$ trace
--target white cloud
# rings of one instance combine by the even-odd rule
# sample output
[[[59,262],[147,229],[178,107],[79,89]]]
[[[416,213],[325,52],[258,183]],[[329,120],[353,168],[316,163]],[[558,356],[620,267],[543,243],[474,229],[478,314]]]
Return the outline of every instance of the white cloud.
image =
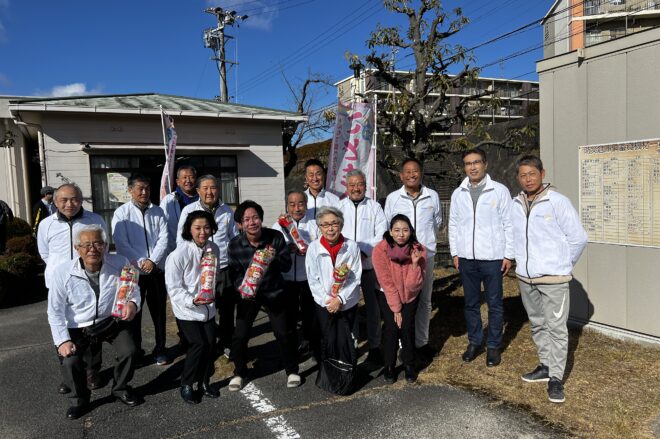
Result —
[[[240,25],[249,28],[267,30],[271,30],[273,21],[279,16],[279,7],[275,5],[270,5],[264,1],[260,0],[229,0],[229,4],[222,3],[218,0],[206,0],[207,6],[212,7],[220,6],[225,10],[235,10],[238,15],[248,15],[247,19],[239,23]]]
[[[85,95],[89,95],[100,94],[102,89],[96,88],[88,90],[85,83],[70,83],[72,84],[61,85],[57,85],[52,88],[51,91],[43,93],[44,92],[37,92],[36,95],[42,95],[56,97],[65,97]]]

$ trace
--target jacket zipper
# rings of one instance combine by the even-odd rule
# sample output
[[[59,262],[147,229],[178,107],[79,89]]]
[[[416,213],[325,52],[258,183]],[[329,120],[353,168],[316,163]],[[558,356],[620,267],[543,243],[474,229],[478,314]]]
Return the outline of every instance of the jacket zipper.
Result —
[[[473,242],[472,240],[473,256],[473,260],[476,260],[475,242],[476,230],[476,211],[478,200],[477,198],[477,203],[472,203],[474,204],[473,211],[473,232],[472,236]]]
[[[294,265],[293,269],[294,275],[294,282],[297,282],[297,262],[298,256],[297,252],[298,251],[294,252],[294,261],[293,259]],[[300,221],[296,221],[296,225],[300,234],[299,222]]]
[[[73,257],[73,238],[72,231],[73,223],[74,222],[70,221],[68,223],[70,230],[70,258],[72,261]]]
[[[358,206],[356,203],[355,208],[354,229],[354,241],[358,242],[357,241],[357,233],[358,215]]]
[[[150,258],[150,252],[148,239],[147,235],[146,224],[146,209],[143,211],[141,210],[143,218],[143,228],[147,251],[148,258]]]

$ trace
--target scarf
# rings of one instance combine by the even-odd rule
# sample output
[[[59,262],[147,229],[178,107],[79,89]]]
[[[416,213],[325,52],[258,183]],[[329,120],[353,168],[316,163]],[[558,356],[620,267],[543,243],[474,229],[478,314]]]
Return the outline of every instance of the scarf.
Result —
[[[181,208],[182,209],[189,204],[190,204],[199,200],[199,194],[194,194],[196,195],[190,196],[186,195],[181,189],[181,188],[177,186],[175,190],[176,194],[178,195],[177,199]]]
[[[332,246],[323,235],[320,239],[320,243],[330,254],[333,265],[333,267],[336,263],[337,256],[344,242],[344,237],[340,234],[339,238],[336,244]]]
[[[396,244],[392,247],[388,246],[387,249],[387,255],[389,259],[398,264],[402,265],[411,262],[411,257],[410,255],[411,251],[411,247],[409,243],[403,246]]]

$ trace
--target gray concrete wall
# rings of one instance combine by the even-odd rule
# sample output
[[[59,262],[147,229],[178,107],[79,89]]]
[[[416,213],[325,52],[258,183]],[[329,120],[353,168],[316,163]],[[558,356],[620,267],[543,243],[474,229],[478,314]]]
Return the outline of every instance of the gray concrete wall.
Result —
[[[578,147],[582,145],[629,141],[660,137],[660,87],[657,82],[660,75],[660,29],[653,29],[584,49],[584,59],[579,59],[576,51],[537,63],[541,94],[540,115],[541,156],[547,169],[546,179],[556,184],[560,191],[570,198],[577,210],[579,199],[579,178]],[[589,243],[574,272],[575,280],[572,290],[571,317],[660,338],[660,320],[657,316],[660,305],[660,249],[629,246]]]

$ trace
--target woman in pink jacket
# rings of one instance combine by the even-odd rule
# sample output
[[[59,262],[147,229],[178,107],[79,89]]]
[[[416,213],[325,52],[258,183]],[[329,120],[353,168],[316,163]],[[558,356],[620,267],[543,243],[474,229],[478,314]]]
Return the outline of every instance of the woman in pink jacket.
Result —
[[[384,380],[393,384],[396,380],[395,369],[399,338],[401,339],[402,351],[401,357],[405,370],[405,379],[412,384],[417,378],[414,361],[415,316],[418,303],[418,296],[423,286],[426,252],[424,248],[417,240],[413,226],[407,216],[399,214],[393,217],[390,223],[389,231],[384,233],[383,240],[373,249],[372,260],[381,292],[378,296],[381,313],[384,323],[383,337],[384,357]]]

